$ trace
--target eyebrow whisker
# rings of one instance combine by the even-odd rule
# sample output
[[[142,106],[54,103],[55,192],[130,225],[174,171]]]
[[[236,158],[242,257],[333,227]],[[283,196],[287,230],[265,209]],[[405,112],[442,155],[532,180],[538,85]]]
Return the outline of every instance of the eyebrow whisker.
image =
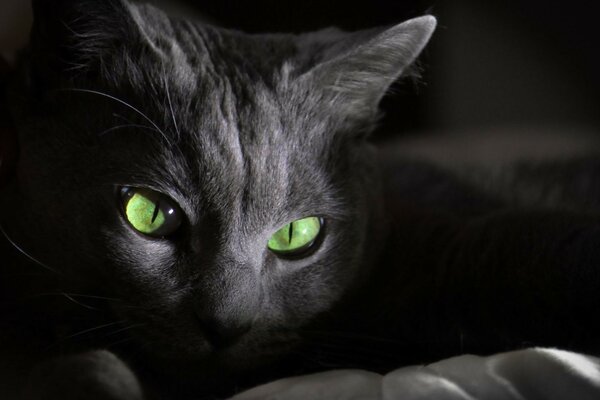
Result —
[[[70,88],[67,89],[62,89],[60,90],[67,91],[95,94],[96,95],[108,98],[121,104],[129,108],[134,111],[150,123],[154,128],[157,132],[161,134],[163,138],[169,146],[173,146],[167,135],[159,127],[156,123],[140,110],[127,102],[109,94],[98,91],[88,89]]]
[[[98,136],[102,136],[116,130],[127,128],[135,128],[146,129],[155,130],[153,129],[155,128],[144,125],[138,124],[127,124],[123,125],[119,125],[105,130],[99,133],[98,132]]]
[[[164,80],[166,91],[167,98],[170,110],[171,115],[174,125],[176,131],[179,138],[181,137],[181,135],[176,119],[172,102],[170,94],[170,88],[169,86],[167,77],[165,75]]]

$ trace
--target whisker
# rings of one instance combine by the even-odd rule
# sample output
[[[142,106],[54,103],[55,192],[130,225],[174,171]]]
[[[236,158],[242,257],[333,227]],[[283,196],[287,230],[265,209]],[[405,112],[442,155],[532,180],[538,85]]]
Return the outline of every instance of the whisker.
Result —
[[[166,89],[166,93],[171,115],[175,128],[177,134],[180,139],[181,135],[176,119],[170,94],[170,90],[168,82],[168,80],[165,75],[164,81]]]
[[[74,293],[60,292],[48,292],[44,293],[40,293],[22,298],[23,300],[33,298],[49,296],[63,296],[66,294],[71,297],[76,298],[80,297],[82,298],[97,299],[118,302],[123,302],[122,299],[91,295],[86,295]]]
[[[151,311],[152,309],[146,306],[138,306],[129,304],[123,299],[92,295],[86,295],[74,293],[60,292],[49,292],[45,293],[40,293],[19,298],[19,301],[26,301],[26,300],[52,296],[62,297],[66,298],[72,302],[85,308],[97,311],[103,311],[102,308],[95,307],[78,300],[76,299],[79,298],[97,300],[103,300],[114,303],[119,303],[119,307],[123,309],[134,309],[138,310]]]
[[[97,134],[99,136],[103,136],[109,133],[120,129],[129,128],[137,128],[155,130],[153,129],[155,128],[144,125],[138,124],[128,124],[124,125],[121,125],[110,128],[103,131]]]
[[[96,311],[100,309],[88,305],[83,303],[76,300],[68,294],[66,293],[62,293],[63,296],[72,302],[78,305],[87,309],[88,309]]]
[[[138,124],[135,123],[130,119],[122,115],[117,113],[113,113],[112,116],[123,121],[127,123],[120,126],[119,125],[119,130],[122,126],[123,128],[128,127],[133,127],[150,130],[154,131],[158,131],[155,127],[146,125]],[[109,128],[109,130],[112,129],[116,129],[114,128]],[[102,132],[98,135],[100,135],[104,132]]]
[[[102,296],[94,295],[88,295],[73,293],[68,293],[70,296],[77,297],[105,300],[110,301],[119,302],[123,302],[123,300],[118,298],[114,298]]]
[[[107,333],[106,336],[110,336],[136,328],[146,325],[143,323],[136,323],[138,324],[133,324],[123,328]]]
[[[130,124],[134,124],[131,120],[122,115],[117,113],[113,113],[112,116],[119,119],[124,121]],[[150,127],[148,128],[154,129],[156,129],[152,127]]]
[[[94,90],[73,88],[69,88],[67,89],[60,89],[64,91],[69,91],[94,94],[105,97],[115,101],[129,108],[134,111],[150,123],[162,136],[168,145],[173,146],[169,139],[167,135],[159,127],[156,123],[145,114],[137,108],[127,102],[109,94]]]
[[[107,327],[116,325],[125,322],[122,320],[97,326],[77,332],[71,335],[65,337],[60,341],[62,341],[75,338],[89,333],[94,332]]]
[[[4,229],[0,223],[0,231],[9,243],[20,253],[36,264],[58,275],[62,275],[60,272],[48,266],[29,254],[14,242]]]

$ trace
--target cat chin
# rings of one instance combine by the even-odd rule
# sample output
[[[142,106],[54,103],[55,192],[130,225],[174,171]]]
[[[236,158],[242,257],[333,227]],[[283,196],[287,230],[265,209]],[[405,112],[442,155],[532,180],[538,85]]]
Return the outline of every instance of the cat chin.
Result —
[[[198,332],[186,332],[179,335],[180,340],[173,340],[178,334],[156,337],[146,330],[135,333],[135,341],[144,358],[157,368],[166,373],[173,372],[181,376],[182,372],[193,377],[199,374],[215,373],[229,375],[234,375],[243,373],[272,364],[301,344],[299,337],[291,332],[287,333],[282,332],[272,333],[267,331],[251,332],[237,342],[227,347],[219,348],[212,345]]]
[[[197,381],[202,378],[211,381],[233,378],[251,373],[256,373],[262,369],[275,364],[295,347],[294,343],[288,342],[271,343],[267,345],[254,346],[241,342],[225,349],[215,349],[208,345],[202,349],[195,349],[185,352],[180,350],[162,348],[156,343],[151,346],[147,344],[141,346],[142,351],[141,356],[146,367],[184,381]]]
[[[275,333],[259,329],[249,332],[237,341],[227,346],[220,347],[212,344],[204,336],[201,329],[188,321],[181,321],[177,326],[162,324],[157,321],[144,323],[137,329],[131,329],[129,333],[141,351],[156,358],[175,363],[180,361],[189,364],[216,364],[234,367],[241,365],[247,365],[251,368],[257,364],[277,357],[293,348],[299,342],[296,334],[279,331]]]

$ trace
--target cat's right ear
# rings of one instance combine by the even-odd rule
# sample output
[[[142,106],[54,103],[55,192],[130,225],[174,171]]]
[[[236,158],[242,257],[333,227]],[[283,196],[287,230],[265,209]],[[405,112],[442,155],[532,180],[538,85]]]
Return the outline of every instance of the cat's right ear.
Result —
[[[328,95],[331,103],[338,104],[348,119],[363,120],[373,118],[377,113],[378,104],[389,88],[397,79],[406,74],[433,34],[437,23],[435,17],[428,15],[410,20],[383,30],[372,30],[353,33],[341,37],[339,41],[333,43],[332,51],[325,59],[306,74],[303,78],[312,82]]]
[[[46,82],[54,82],[60,79],[71,78],[82,74],[87,75],[97,73],[106,65],[122,45],[136,38],[132,37],[138,34],[131,16],[130,7],[126,0],[32,0],[34,21],[31,34],[30,45],[33,71],[36,76]]]

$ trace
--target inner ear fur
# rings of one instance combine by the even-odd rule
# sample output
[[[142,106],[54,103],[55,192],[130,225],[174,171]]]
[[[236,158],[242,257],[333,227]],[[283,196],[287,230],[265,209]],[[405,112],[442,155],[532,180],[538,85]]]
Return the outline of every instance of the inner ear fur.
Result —
[[[433,34],[437,23],[435,17],[428,15],[415,18],[381,31],[377,34],[365,40],[361,32],[350,34],[348,38],[343,38],[344,42],[353,41],[351,45],[345,45],[343,51],[339,52],[332,58],[321,63],[314,68],[305,76],[327,92],[331,94],[332,98],[342,101],[348,113],[357,118],[369,118],[376,114],[379,102],[391,85],[406,72],[419,55]]]

